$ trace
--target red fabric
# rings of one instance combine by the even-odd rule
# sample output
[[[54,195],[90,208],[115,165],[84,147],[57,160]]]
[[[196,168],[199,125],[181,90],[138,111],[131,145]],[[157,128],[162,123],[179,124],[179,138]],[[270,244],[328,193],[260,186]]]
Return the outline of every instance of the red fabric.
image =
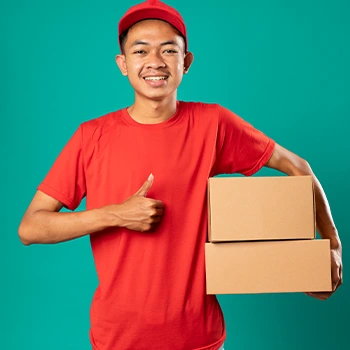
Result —
[[[223,315],[215,295],[206,295],[205,284],[204,245],[207,239],[207,219],[206,190],[208,178],[217,174],[237,172],[250,175],[259,170],[268,160],[274,149],[273,141],[231,112],[217,105],[178,102],[176,115],[161,124],[140,124],[133,120],[124,109],[82,124],[59,156],[45,179],[38,189],[59,200],[71,209],[75,209],[85,194],[87,210],[113,203],[120,203],[137,191],[150,174],[154,174],[154,183],[146,196],[162,200],[165,206],[163,220],[153,232],[136,232],[121,228],[115,228],[92,234],[90,236],[99,282],[91,307],[91,341],[94,350],[158,349],[187,350],[217,350],[226,338]]]
[[[142,20],[149,19],[159,19],[167,22],[174,26],[182,35],[185,39],[185,52],[187,52],[188,44],[186,28],[184,21],[180,13],[174,8],[168,5],[161,1],[153,0],[148,0],[134,6],[128,9],[128,10],[120,20],[119,22],[118,29],[119,37],[125,30],[129,28],[136,23]],[[121,45],[120,47],[122,52]]]

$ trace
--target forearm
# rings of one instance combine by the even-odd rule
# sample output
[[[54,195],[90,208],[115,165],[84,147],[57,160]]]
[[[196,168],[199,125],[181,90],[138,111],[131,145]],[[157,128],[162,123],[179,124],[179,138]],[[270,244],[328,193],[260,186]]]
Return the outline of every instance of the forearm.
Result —
[[[289,173],[289,175],[308,175],[312,176],[314,185],[315,196],[316,212],[316,223],[317,229],[320,235],[324,239],[330,239],[331,247],[336,249],[341,247],[341,242],[334,222],[332,216],[329,204],[325,193],[319,181],[313,172],[309,164],[305,160],[301,160],[298,168],[292,169]]]
[[[307,161],[279,145],[276,144],[274,151],[266,166],[277,170],[291,176],[309,175],[313,177],[315,195],[316,211],[316,226],[322,238],[330,239],[331,243],[331,247],[336,249],[341,248],[341,244],[336,227],[333,220],[327,198],[321,185]]]
[[[315,175],[313,173],[314,187],[315,191],[316,213],[316,219],[317,229],[321,237],[326,239],[330,239],[331,243],[331,247],[336,249],[341,248],[341,242],[334,222],[331,213],[330,207],[324,191],[320,183]]]
[[[39,210],[24,217],[19,229],[19,236],[23,244],[27,245],[36,243],[39,244],[50,244],[62,242],[78,238],[92,233],[97,232],[109,227],[118,225],[115,214],[113,215],[103,208],[77,212],[54,212],[46,210]]]

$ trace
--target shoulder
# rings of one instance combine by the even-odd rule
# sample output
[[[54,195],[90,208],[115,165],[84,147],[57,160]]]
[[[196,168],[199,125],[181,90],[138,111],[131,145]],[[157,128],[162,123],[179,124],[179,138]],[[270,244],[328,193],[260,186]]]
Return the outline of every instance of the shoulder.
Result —
[[[193,101],[188,102],[180,101],[182,106],[183,111],[188,112],[186,113],[192,114],[195,119],[199,119],[203,121],[206,120],[214,121],[219,124],[234,123],[239,123],[243,121],[241,117],[239,117],[236,113],[225,107],[217,103],[197,102],[191,102]]]
[[[215,103],[211,103],[194,101],[179,101],[181,105],[184,110],[190,110],[194,112],[202,112],[202,113],[207,111],[210,112],[218,111],[222,108],[219,104]]]
[[[236,115],[234,112],[223,106],[217,103],[200,102],[188,101],[179,101],[181,105],[184,110],[191,110],[194,112],[206,113],[206,112],[210,113],[223,114],[231,114]]]
[[[81,125],[82,128],[87,131],[90,130],[94,130],[97,128],[102,128],[107,129],[111,127],[116,123],[121,120],[122,116],[122,109],[119,110],[115,111],[114,111],[93,119],[83,122]]]
[[[83,122],[80,126],[81,131],[83,138],[88,139],[98,139],[104,134],[108,133],[115,128],[118,123],[121,123],[122,119],[122,109],[114,111],[93,119]]]
[[[213,123],[213,122],[218,123],[221,117],[219,116],[223,113],[224,109],[222,106],[216,103],[198,102],[188,101],[190,102],[185,102],[181,101],[181,107],[184,113],[189,114],[193,119],[197,121]]]

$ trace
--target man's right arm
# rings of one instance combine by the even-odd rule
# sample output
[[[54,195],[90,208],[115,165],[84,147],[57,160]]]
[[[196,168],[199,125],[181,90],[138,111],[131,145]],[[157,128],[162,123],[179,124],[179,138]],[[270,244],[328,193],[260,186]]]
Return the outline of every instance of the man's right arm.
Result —
[[[62,242],[78,238],[111,227],[123,227],[137,231],[150,231],[154,225],[159,222],[163,213],[163,202],[145,197],[154,180],[152,174],[136,193],[120,204],[114,204],[95,209],[78,212],[60,212],[64,204],[38,190],[24,215],[18,231],[21,242],[26,245],[37,243],[46,244],[50,244]]]

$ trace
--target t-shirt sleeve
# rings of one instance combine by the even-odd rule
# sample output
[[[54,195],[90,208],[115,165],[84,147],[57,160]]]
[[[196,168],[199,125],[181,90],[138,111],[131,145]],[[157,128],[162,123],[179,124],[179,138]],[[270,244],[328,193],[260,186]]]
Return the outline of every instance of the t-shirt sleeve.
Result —
[[[217,137],[217,152],[216,165],[215,169],[217,174],[227,174],[240,173],[244,175],[249,176],[255,173],[265,165],[271,156],[275,146],[275,142],[270,138],[234,113],[227,109],[219,106]]]
[[[39,185],[37,189],[56,199],[64,204],[68,209],[73,210],[77,208],[84,197],[86,192],[86,186],[85,177],[82,135],[82,126],[80,126],[73,135],[61,152],[41,184]]]

